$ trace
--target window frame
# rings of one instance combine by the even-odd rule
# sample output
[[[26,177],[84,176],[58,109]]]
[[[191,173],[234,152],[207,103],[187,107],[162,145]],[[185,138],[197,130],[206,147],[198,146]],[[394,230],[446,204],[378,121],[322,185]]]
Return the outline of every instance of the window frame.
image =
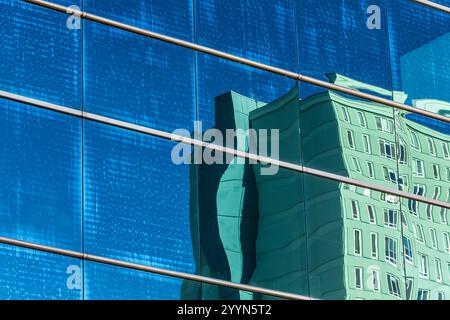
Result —
[[[353,245],[354,249],[353,251],[354,255],[358,256],[362,256],[362,234],[360,229],[353,229]],[[357,236],[358,233],[358,238]],[[358,247],[358,251],[357,249]]]
[[[428,256],[422,253],[419,253],[419,257],[418,272],[420,278],[429,279],[430,272],[429,271],[429,261]]]
[[[369,221],[370,224],[374,224],[375,225],[377,224],[377,220],[375,206],[371,204],[367,204],[367,209]],[[373,220],[372,218],[373,216]]]
[[[432,138],[430,137],[426,137],[427,142],[429,151],[432,156],[436,156],[436,147]]]
[[[401,293],[400,282],[399,278],[389,273],[388,273],[386,277],[387,277],[388,288],[389,294],[398,298],[401,298]]]
[[[362,267],[354,267],[354,281],[355,289],[360,290],[364,290],[363,287],[363,271]],[[359,288],[358,285],[358,281],[359,283]]]
[[[359,125],[364,128],[367,128],[367,122],[365,117],[362,111],[357,111],[357,114]]]
[[[353,150],[355,150],[355,143],[353,131],[349,129],[346,130],[347,143],[349,148]]]
[[[350,203],[352,215],[351,215],[353,220],[360,220],[360,215],[359,204],[357,200],[351,200]],[[356,212],[356,217],[355,215]]]
[[[397,244],[397,240],[393,238],[386,236],[385,237],[385,261],[395,266],[397,266],[397,262],[398,254],[397,250],[398,250]]]
[[[412,240],[407,237],[403,235],[402,237],[403,247],[404,248],[405,260],[411,264],[414,264],[414,252],[412,246]]]
[[[371,258],[374,259],[378,259],[379,254],[378,245],[378,234],[375,232],[371,232],[370,235],[371,243],[370,241],[371,247]]]
[[[370,139],[369,135],[365,134],[362,134],[363,143],[364,151],[367,154],[371,154],[371,148]]]

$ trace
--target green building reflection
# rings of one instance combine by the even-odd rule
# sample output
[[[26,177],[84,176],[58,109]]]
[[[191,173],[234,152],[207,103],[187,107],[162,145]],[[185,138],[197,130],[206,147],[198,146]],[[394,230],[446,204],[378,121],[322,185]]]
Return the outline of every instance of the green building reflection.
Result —
[[[233,162],[227,165],[191,165],[191,225],[197,274],[325,299],[450,299],[450,228],[446,209],[370,190],[280,168],[276,175],[261,175],[261,164],[240,164]],[[279,145],[280,159],[386,187],[395,188],[450,203],[450,137],[446,132],[416,121],[400,110],[328,91],[301,100],[296,86],[282,98],[269,103],[259,102],[234,92],[228,92],[215,99],[216,128],[223,132],[227,129],[280,129]],[[182,299],[258,299],[270,297],[202,284],[183,283]],[[392,92],[356,81],[337,74],[329,74],[330,81],[351,88],[390,97],[399,102],[407,101],[408,95],[404,92]],[[420,99],[415,95],[414,106],[445,115],[450,113],[450,104],[442,100]],[[242,133],[236,137],[242,151],[249,151],[249,134]],[[417,52],[403,59],[403,64],[410,64]],[[413,85],[405,80],[407,86]]]

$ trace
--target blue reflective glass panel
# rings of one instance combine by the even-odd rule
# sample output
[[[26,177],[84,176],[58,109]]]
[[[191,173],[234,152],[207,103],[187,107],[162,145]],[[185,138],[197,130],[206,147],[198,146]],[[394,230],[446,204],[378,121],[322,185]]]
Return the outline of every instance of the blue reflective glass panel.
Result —
[[[1,49],[0,58],[0,89],[50,102],[77,108],[81,108],[81,31],[76,29],[69,29],[66,24],[68,17],[67,15],[17,0],[0,0],[0,21],[1,27],[0,45]],[[80,1],[58,1],[58,3],[66,5],[80,5]]]
[[[138,124],[169,131],[179,128],[192,128],[195,117],[194,70],[194,55],[192,51],[138,35],[91,22],[85,22],[84,27],[85,33],[85,110],[106,116]]]
[[[166,0],[127,0],[129,1],[115,0],[106,1],[102,0],[84,0],[83,3],[85,11],[137,27],[143,28],[152,31],[187,40],[192,40],[193,36],[193,28],[192,1]]]
[[[0,186],[0,235],[17,239],[74,250],[81,250],[81,120],[73,117],[6,100],[0,100],[0,121],[2,129],[2,134],[0,138],[0,175],[2,179]]]
[[[294,4],[292,0],[270,1],[236,0],[200,0],[195,2],[196,42],[220,50],[264,63],[287,69],[295,69],[296,65],[295,31],[294,14]]]
[[[82,266],[80,261],[76,259],[5,245],[0,243],[0,299],[16,299],[20,300],[27,299],[39,300],[50,299],[62,299],[77,300],[82,299]]]
[[[85,244],[86,252],[150,265],[168,269],[179,270],[186,272],[193,272],[193,264],[189,217],[189,199],[190,195],[189,170],[187,166],[172,164],[171,153],[174,143],[125,130],[89,122],[85,123]]]

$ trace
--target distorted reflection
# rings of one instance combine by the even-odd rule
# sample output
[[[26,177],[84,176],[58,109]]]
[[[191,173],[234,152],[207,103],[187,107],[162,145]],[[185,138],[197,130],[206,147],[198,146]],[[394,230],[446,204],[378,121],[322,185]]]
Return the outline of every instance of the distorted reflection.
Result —
[[[450,299],[450,229],[446,209],[366,189],[281,169],[274,175],[262,175],[258,165],[232,163],[222,165],[190,165],[191,192],[190,205],[191,234],[201,238],[193,240],[195,261],[197,274],[325,299]],[[300,100],[297,85],[284,96],[267,104],[231,91],[217,97],[215,103],[215,128],[223,131],[227,129],[279,129],[280,159],[372,183],[450,203],[450,124],[327,90]],[[424,74],[423,70],[436,73],[428,64],[446,65],[426,57],[440,58],[431,53],[450,45],[450,33],[401,56],[401,66],[403,90],[393,92],[354,80],[338,74],[327,75],[332,83],[390,98],[401,103],[408,102],[418,108],[444,115],[450,115],[450,97],[448,73],[442,74],[442,83],[436,83],[436,75]],[[196,283],[185,283],[182,288],[182,298],[209,299],[252,299],[265,298],[260,295]],[[242,151],[249,151],[250,135],[241,134],[236,137]],[[428,78],[434,81],[428,88]]]

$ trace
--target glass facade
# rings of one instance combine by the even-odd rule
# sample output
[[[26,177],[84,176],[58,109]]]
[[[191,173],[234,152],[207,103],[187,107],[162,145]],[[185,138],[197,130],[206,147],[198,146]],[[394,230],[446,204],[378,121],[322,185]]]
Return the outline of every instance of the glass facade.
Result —
[[[3,134],[0,139],[0,237],[162,269],[320,299],[450,299],[450,122],[392,106],[396,103],[450,118],[450,14],[409,1],[284,0],[280,1],[220,0],[52,1],[61,6],[76,6],[82,11],[310,77],[372,96],[365,99],[220,57],[18,0],[0,0],[1,37],[0,90],[4,93],[20,95],[21,99],[0,98],[0,121]],[[0,247],[0,299],[275,299],[271,295],[110,265],[3,243]],[[231,149],[283,161],[279,167],[206,148],[194,147],[162,137],[174,133],[217,145],[231,144]],[[41,108],[27,98],[72,109],[72,114]],[[126,126],[97,118],[122,121]],[[375,101],[378,96],[393,104]],[[143,128],[158,131],[145,135]]]

